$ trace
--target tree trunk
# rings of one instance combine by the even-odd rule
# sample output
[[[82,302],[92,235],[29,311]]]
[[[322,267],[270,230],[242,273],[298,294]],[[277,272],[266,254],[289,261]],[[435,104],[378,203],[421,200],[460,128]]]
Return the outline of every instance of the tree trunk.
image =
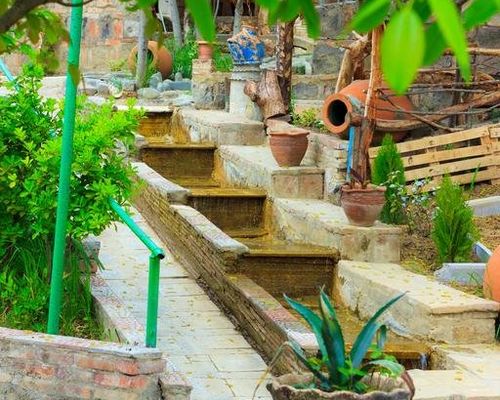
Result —
[[[368,151],[373,138],[376,124],[376,101],[378,94],[377,90],[382,85],[382,74],[380,64],[380,39],[384,28],[380,26],[373,30],[372,35],[371,67],[370,72],[370,79],[365,106],[364,117],[362,121],[360,132],[358,132],[359,140],[354,149],[354,157],[353,168],[359,175],[363,183],[369,180],[369,156]]]
[[[234,15],[233,28],[233,35],[235,35],[241,31],[244,0],[237,0],[236,2]]]
[[[292,63],[294,39],[294,28],[295,20],[285,23],[279,24],[277,28],[277,34],[278,36],[276,52],[276,61],[277,63],[276,68],[283,101],[285,105],[288,114],[290,111],[291,92],[292,80]]]
[[[180,18],[178,5],[176,0],[169,0],[170,10],[170,16],[172,24],[174,38],[177,46],[182,46],[183,42],[182,30]]]
[[[347,48],[344,55],[338,76],[335,91],[337,93],[348,85],[361,74],[359,71],[363,69],[364,60],[371,50],[371,44],[368,36],[363,36]]]
[[[265,121],[266,121],[270,118],[280,117],[287,114],[287,107],[283,101],[276,71],[270,70],[264,70],[261,80],[259,82],[251,81],[247,81],[243,92],[254,102],[260,107]]]
[[[136,79],[136,83],[138,88],[144,87],[146,82],[145,81],[147,69],[147,64],[148,42],[146,35],[146,17],[145,13],[141,9],[140,14],[139,29],[137,49]]]
[[[258,10],[258,17],[257,15],[258,23],[258,32],[260,36],[268,35],[271,31],[268,24],[268,10],[263,7],[259,7]]]

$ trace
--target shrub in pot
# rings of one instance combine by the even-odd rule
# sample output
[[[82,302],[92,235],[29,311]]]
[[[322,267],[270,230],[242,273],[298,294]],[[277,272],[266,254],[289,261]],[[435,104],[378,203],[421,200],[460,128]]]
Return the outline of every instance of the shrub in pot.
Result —
[[[384,355],[382,351],[386,340],[387,328],[378,321],[384,312],[403,296],[402,294],[390,300],[377,311],[362,329],[349,352],[347,352],[340,324],[337,318],[334,308],[323,289],[319,296],[320,316],[305,306],[285,296],[291,307],[304,318],[311,328],[317,339],[321,357],[308,358],[302,349],[294,342],[289,343],[299,362],[311,373],[306,375],[288,374],[275,379],[266,386],[275,400],[315,400],[326,399],[349,400],[407,400],[413,397],[414,387],[410,377],[405,373],[404,368],[392,357]],[[366,360],[369,349],[373,350],[370,359]],[[377,336],[377,343],[374,349],[372,343]]]

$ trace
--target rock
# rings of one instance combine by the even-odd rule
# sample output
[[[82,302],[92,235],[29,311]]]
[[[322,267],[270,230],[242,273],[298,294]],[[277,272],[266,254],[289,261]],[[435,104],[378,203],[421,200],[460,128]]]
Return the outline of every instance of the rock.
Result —
[[[191,81],[175,81],[170,84],[170,90],[188,91],[192,89]]]
[[[193,82],[192,93],[196,109],[225,109],[226,91],[226,87],[224,82],[213,82],[209,80],[202,81]]]
[[[80,92],[88,96],[93,96],[97,94],[97,88],[93,87],[85,87],[85,89],[81,88],[80,87]]]
[[[136,83],[134,79],[121,79],[120,82],[122,83],[122,87],[123,91],[130,92],[134,92],[136,89]]]
[[[156,99],[160,97],[160,93],[157,89],[151,88],[142,88],[137,91],[137,93],[139,98],[150,99]]]
[[[165,80],[159,84],[157,88],[160,92],[164,92],[170,90],[171,90],[171,84],[174,82],[170,80]]]
[[[356,2],[350,2],[347,1],[343,2],[338,2],[317,7],[320,18],[321,36],[322,38],[335,39],[341,33],[352,18],[358,7]]]
[[[179,93],[176,91],[172,91],[168,90],[161,93],[161,98],[164,99],[173,99],[179,97]]]
[[[319,41],[315,47],[313,52],[312,65],[312,72],[315,74],[336,74],[339,72],[342,61],[344,55],[345,49],[339,47],[335,45],[330,44],[324,41]]]
[[[310,62],[306,61],[305,60],[304,65],[305,75],[312,75],[312,66]]]
[[[101,96],[109,96],[110,94],[110,89],[107,83],[103,82],[101,82],[97,87],[97,94]]]
[[[157,88],[158,86],[162,81],[162,76],[160,72],[156,72],[156,73],[152,75],[149,81],[149,87],[152,88]]]
[[[174,100],[172,104],[177,107],[186,106],[190,106],[193,101],[193,100],[192,96],[182,96]]]
[[[174,78],[176,82],[184,80],[183,79],[183,77],[181,72],[179,70],[176,74],[175,72],[175,76]]]

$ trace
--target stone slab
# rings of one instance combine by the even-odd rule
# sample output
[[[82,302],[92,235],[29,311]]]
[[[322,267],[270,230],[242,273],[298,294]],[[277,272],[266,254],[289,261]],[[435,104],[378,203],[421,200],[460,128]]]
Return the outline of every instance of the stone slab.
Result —
[[[266,139],[263,122],[251,120],[243,116],[232,114],[219,110],[197,110],[189,108],[183,108],[180,112],[180,117],[183,127],[192,143],[208,142],[220,145],[259,145],[264,143]]]
[[[449,283],[453,282],[465,285],[476,286],[482,286],[486,264],[482,263],[445,263],[439,270],[435,271],[434,275],[438,281],[445,283]]]
[[[474,211],[474,215],[481,217],[485,217],[497,215],[500,215],[500,196],[491,196],[491,197],[469,200],[468,204]]]
[[[400,258],[400,228],[383,224],[378,222],[371,228],[359,227],[350,225],[342,209],[328,202],[319,200],[273,199],[272,209],[277,233],[292,241],[313,244],[337,249],[340,253],[342,259],[379,262],[398,262]]]
[[[187,199],[190,191],[166,179],[146,164],[142,162],[133,162],[132,165],[136,170],[137,177],[142,180],[147,181],[149,186],[153,188],[166,197],[167,200],[172,203],[179,203],[183,204],[187,203]]]
[[[500,400],[500,385],[498,381],[489,381],[478,378],[473,375],[460,370],[438,370],[434,371],[412,370],[408,372],[413,379],[416,389],[414,400]]]
[[[259,187],[265,189],[271,197],[297,198],[311,198],[316,199],[323,198],[323,170],[311,165],[304,165],[297,167],[284,168],[277,164],[268,146],[221,146],[217,152],[220,162],[218,166],[225,181],[232,185],[247,187]]]
[[[500,303],[473,296],[441,284],[429,277],[412,273],[395,264],[383,263],[370,263],[347,261],[340,261],[338,265],[335,288],[339,297],[350,308],[357,311],[361,318],[368,319],[379,308],[390,299],[400,294],[407,293],[402,299],[387,311],[385,318],[387,325],[402,336],[413,337],[423,340],[456,344],[491,343],[495,341],[495,320],[500,309]]]

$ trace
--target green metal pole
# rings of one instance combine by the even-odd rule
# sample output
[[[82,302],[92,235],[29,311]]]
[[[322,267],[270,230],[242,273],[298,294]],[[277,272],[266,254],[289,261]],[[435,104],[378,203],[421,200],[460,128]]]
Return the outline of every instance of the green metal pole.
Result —
[[[149,258],[148,296],[146,330],[146,347],[156,347],[157,339],[157,324],[158,310],[159,288],[160,266],[160,257],[151,254]]]
[[[77,84],[73,78],[72,71],[78,71],[79,65],[81,34],[83,9],[82,0],[72,0],[72,5],[70,27],[70,39],[67,63],[66,90],[64,112],[62,150],[60,169],[58,199],[55,231],[53,260],[51,276],[51,283],[48,324],[48,334],[55,334],[59,333],[59,324],[62,295],[62,287],[68,213],[69,208],[70,186],[71,167],[73,152],[73,139],[75,120]]]

